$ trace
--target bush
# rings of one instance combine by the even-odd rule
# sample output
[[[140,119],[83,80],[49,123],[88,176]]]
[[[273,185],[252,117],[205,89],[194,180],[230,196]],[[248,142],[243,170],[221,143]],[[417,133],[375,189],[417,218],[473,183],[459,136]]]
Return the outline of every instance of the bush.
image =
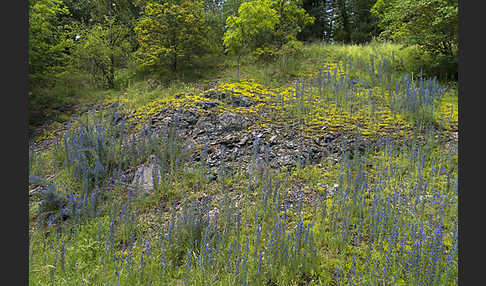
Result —
[[[403,60],[403,70],[405,73],[416,74],[422,73],[423,76],[428,77],[432,77],[436,76],[442,80],[458,80],[458,60],[456,56],[436,55],[427,52],[415,45],[404,48],[402,56]]]
[[[120,89],[130,88],[131,84],[134,80],[136,76],[136,72],[127,68],[123,69],[120,69],[115,71],[115,78],[114,82],[115,88]]]
[[[279,50],[278,52],[275,48],[268,46],[270,45],[264,45],[263,47],[259,48],[258,48],[253,52],[253,56],[255,56],[257,61],[262,63],[266,63],[274,61],[278,56]]]
[[[283,45],[279,51],[278,50],[278,55],[282,58],[297,58],[297,59],[302,57],[304,53],[304,46],[302,42],[294,39],[291,39]]]
[[[392,0],[386,1],[380,0],[375,3],[371,11],[380,21],[380,26],[383,30],[380,36],[382,38],[398,41],[406,45],[417,45],[422,50],[429,54],[429,61],[424,64],[424,72],[428,75],[435,75],[444,80],[453,79],[457,79],[458,24],[458,1],[433,0],[429,1],[401,0]]]
[[[47,188],[42,190],[40,194],[41,198],[41,201],[39,205],[39,221],[42,225],[45,223],[50,226],[55,221],[61,217],[63,208],[66,204],[66,199],[57,192],[54,185],[51,185]]]
[[[90,73],[94,83],[99,87],[103,87],[114,88],[115,68],[119,67],[126,59],[131,48],[131,45],[127,38],[129,31],[124,25],[118,23],[115,18],[111,19],[105,18],[106,23],[96,25],[89,29],[82,31],[81,39],[74,50],[74,54],[78,62],[79,68]]]
[[[208,29],[203,16],[203,4],[199,1],[187,1],[179,4],[159,3],[149,3],[145,8],[145,14],[137,23],[135,30],[139,44],[139,48],[135,53],[137,57],[140,68],[154,72],[161,72],[166,77],[173,78],[186,71],[199,66],[200,60],[205,54],[211,50],[211,44],[208,39]]]

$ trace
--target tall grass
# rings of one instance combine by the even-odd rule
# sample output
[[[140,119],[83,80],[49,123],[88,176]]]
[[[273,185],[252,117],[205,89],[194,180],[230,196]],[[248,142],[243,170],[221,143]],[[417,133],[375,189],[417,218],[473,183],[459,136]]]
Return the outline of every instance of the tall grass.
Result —
[[[296,283],[339,284],[400,284],[455,285],[457,276],[457,172],[455,155],[442,152],[431,142],[423,146],[401,146],[391,141],[384,142],[384,150],[367,157],[345,157],[339,170],[338,188],[332,192],[323,190],[320,200],[309,205],[300,200],[289,206],[285,196],[289,190],[282,189],[272,179],[273,172],[263,172],[256,183],[256,188],[239,205],[254,206],[244,209],[236,208],[230,203],[221,205],[220,217],[209,217],[210,204],[188,199],[179,213],[174,208],[169,224],[160,228],[155,237],[144,237],[137,226],[141,221],[130,208],[129,199],[119,209],[115,204],[103,214],[80,223],[75,234],[52,224],[50,234],[46,237],[40,232],[31,238],[31,281],[59,284],[68,283],[80,284],[85,281],[92,285],[115,283],[122,285],[137,284],[168,285],[182,281],[191,285],[227,284],[258,285],[273,283],[280,285],[292,285]],[[47,266],[52,272],[39,270]]]
[[[305,158],[294,170],[276,170],[269,167],[269,145],[256,136],[253,144],[251,168],[228,175],[224,170],[224,156],[220,156],[221,167],[219,180],[211,183],[206,176],[207,145],[202,148],[198,165],[193,163],[178,132],[178,117],[172,117],[170,125],[157,132],[146,126],[136,139],[131,139],[123,122],[113,121],[113,110],[77,119],[56,146],[52,160],[63,174],[58,183],[45,188],[40,197],[39,207],[31,216],[39,221],[33,228],[29,244],[29,280],[31,285],[359,285],[457,285],[457,195],[457,151],[445,151],[441,142],[445,127],[437,122],[437,104],[443,100],[445,89],[434,79],[400,74],[401,63],[368,47],[315,47],[308,50],[323,62],[313,66],[313,74],[297,81],[285,92],[260,92],[260,99],[272,108],[277,102],[283,109],[273,109],[278,120],[300,119],[303,125],[328,120],[329,127],[343,115],[354,128],[339,127],[342,132],[364,133],[359,124],[378,125],[381,119],[376,115],[386,109],[391,114],[401,114],[410,125],[411,134],[396,137],[392,132],[377,133],[364,150],[357,149],[344,152],[338,164],[309,165]],[[154,159],[155,192],[148,192],[146,206],[123,178],[123,171],[147,162]],[[42,175],[42,155],[31,155],[31,175]],[[331,60],[327,49],[339,49],[344,52]]]

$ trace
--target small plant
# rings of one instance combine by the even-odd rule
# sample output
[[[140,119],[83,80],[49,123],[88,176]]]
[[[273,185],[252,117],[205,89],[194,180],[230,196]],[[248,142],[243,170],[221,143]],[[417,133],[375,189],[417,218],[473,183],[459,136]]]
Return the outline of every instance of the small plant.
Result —
[[[66,204],[66,201],[64,197],[56,191],[55,185],[51,185],[45,189],[43,189],[40,193],[41,200],[39,206],[39,218],[38,216],[39,221],[42,221],[48,225],[52,224],[57,220],[62,219],[63,215],[63,209]]]

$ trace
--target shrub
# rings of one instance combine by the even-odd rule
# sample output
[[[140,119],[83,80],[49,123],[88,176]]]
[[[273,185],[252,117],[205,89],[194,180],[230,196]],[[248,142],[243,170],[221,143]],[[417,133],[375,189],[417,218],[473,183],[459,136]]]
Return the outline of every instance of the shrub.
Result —
[[[278,52],[279,56],[285,58],[289,58],[293,57],[298,59],[303,56],[304,50],[304,46],[302,42],[297,40],[294,38],[292,38],[282,46],[280,50]]]
[[[273,61],[277,58],[278,54],[279,51],[275,48],[273,48],[266,44],[262,47],[256,48],[254,52],[253,51],[253,56],[255,56],[258,62],[260,62],[264,63]]]
[[[40,194],[41,200],[39,206],[39,220],[43,226],[44,222],[48,225],[51,225],[55,221],[61,217],[62,217],[62,210],[66,204],[66,200],[62,195],[57,192],[54,185],[50,185],[45,189],[42,190]]]
[[[140,68],[156,72],[169,78],[174,78],[193,67],[198,66],[198,62],[206,53],[210,51],[210,45],[207,34],[208,30],[202,12],[203,10],[201,1],[186,1],[180,4],[168,3],[149,3],[145,8],[144,16],[140,19],[135,28],[135,30],[140,47],[135,53],[137,57]]]
[[[115,68],[125,61],[131,48],[130,43],[127,38],[130,31],[126,27],[118,23],[115,18],[109,19],[107,16],[104,24],[98,24],[91,28],[83,31],[80,41],[76,46],[74,53],[78,61],[79,67],[83,70],[88,71],[91,75],[95,84],[100,87],[115,88]]]

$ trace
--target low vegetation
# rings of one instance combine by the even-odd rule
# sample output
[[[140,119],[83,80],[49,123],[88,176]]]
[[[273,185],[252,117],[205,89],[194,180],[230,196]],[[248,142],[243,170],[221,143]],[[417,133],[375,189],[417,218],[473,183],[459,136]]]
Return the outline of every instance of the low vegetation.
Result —
[[[403,284],[456,285],[457,275],[457,149],[447,149],[444,143],[457,129],[457,97],[452,96],[452,90],[434,80],[402,74],[402,62],[370,53],[365,58],[348,54],[347,57],[328,58],[323,65],[301,71],[305,76],[286,87],[274,88],[250,79],[221,83],[203,92],[188,88],[143,103],[128,95],[134,88],[105,100],[105,106],[74,121],[53,148],[32,155],[31,176],[47,177],[55,175],[42,191],[31,198],[30,283],[105,285],[113,284],[188,285],[266,285]],[[209,180],[203,147],[198,162],[184,156],[184,138],[177,137],[177,125],[170,125],[160,133],[149,131],[150,118],[166,109],[196,111],[203,115],[233,112],[258,119],[249,129],[256,134],[268,125],[292,125],[305,138],[315,138],[325,134],[342,133],[359,134],[367,144],[363,150],[358,149],[342,154],[337,163],[325,159],[318,165],[306,163],[305,159],[292,168],[271,169],[265,150],[266,143],[255,138],[253,162],[249,166],[229,173],[219,173],[216,180]],[[152,154],[156,157],[160,177],[154,172],[155,192],[143,197],[121,178],[123,172],[146,162]],[[253,102],[252,106],[232,106],[231,99],[244,97]],[[133,115],[126,121],[115,123],[112,119],[115,112]],[[198,102],[220,102],[214,109],[199,109]],[[142,131],[139,140],[129,140],[129,133]],[[221,156],[221,167],[232,163]],[[220,93],[220,99],[208,97]]]
[[[383,29],[384,22],[399,25],[404,16],[390,4],[395,1],[246,1],[97,1],[30,1],[30,42],[39,47],[30,57],[32,89],[29,98],[33,107],[29,159],[29,285],[458,285],[458,105],[457,84],[449,77],[454,71],[453,55],[445,61],[448,68],[428,65],[446,53],[431,50],[411,35]],[[401,1],[431,18],[436,5],[447,18],[433,24],[434,29],[454,20],[454,4],[438,1]],[[419,17],[406,25],[420,28],[424,20]],[[451,47],[455,47],[454,38],[446,38]],[[51,117],[40,121],[46,109]],[[261,21],[253,21],[251,15],[259,15]],[[395,42],[378,42],[385,38]]]

